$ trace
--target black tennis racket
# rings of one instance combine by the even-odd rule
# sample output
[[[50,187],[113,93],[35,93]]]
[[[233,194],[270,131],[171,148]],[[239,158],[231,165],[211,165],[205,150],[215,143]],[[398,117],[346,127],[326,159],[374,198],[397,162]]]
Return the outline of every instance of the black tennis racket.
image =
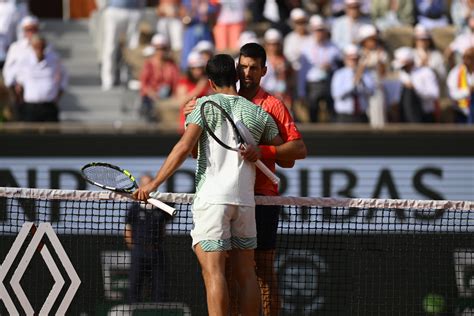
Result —
[[[239,122],[239,127],[232,118],[220,105],[213,101],[207,100],[201,105],[200,112],[204,127],[211,137],[220,145],[226,149],[239,152],[243,145],[244,149],[247,144],[257,145],[256,144],[250,132],[242,122]],[[259,160],[254,163],[274,184],[278,184],[280,180],[268,167]]]
[[[85,180],[94,185],[104,189],[116,192],[130,194],[134,192],[138,187],[136,180],[132,174],[127,170],[108,163],[98,162],[94,162],[87,164],[81,168],[81,173]],[[173,216],[177,211],[172,207],[154,198],[150,198],[146,201]]]

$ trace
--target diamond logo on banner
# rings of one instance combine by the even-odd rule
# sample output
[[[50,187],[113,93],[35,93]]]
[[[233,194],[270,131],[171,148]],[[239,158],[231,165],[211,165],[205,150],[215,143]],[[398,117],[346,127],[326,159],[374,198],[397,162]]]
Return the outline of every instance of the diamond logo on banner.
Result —
[[[43,237],[46,235],[58,257],[60,262],[71,281],[71,283],[64,296],[56,312],[57,315],[64,315],[73,299],[80,285],[81,281],[63,247],[53,229],[49,223],[41,223],[38,227],[17,266],[10,281],[10,285],[26,315],[32,315],[36,314],[20,284],[20,281],[26,270],[36,251],[40,248],[40,253],[54,280],[54,284],[41,308],[39,315],[45,315],[49,314],[61,291],[65,283],[64,279],[47,246],[40,247]],[[19,313],[8,292],[4,284],[4,280],[11,268],[13,263],[19,254],[18,253],[32,229],[36,228],[34,223],[30,222],[25,222],[22,227],[3,263],[0,267],[0,298],[3,302],[9,314],[19,314]]]

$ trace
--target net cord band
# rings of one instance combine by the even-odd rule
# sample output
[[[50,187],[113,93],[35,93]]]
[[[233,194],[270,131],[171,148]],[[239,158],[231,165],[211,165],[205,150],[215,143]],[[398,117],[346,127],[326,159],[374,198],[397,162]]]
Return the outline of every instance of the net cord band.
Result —
[[[306,197],[276,196],[256,196],[255,200],[258,205],[290,205],[309,206],[328,207],[335,208],[339,207],[344,208],[352,207],[361,208],[375,208],[379,209],[388,208],[398,208],[405,209],[409,208],[418,209],[429,209],[433,210],[438,209],[449,210],[468,211],[474,209],[474,201],[426,200],[394,199],[349,198],[328,198]],[[0,197],[13,198],[48,199],[57,200],[75,200],[84,201],[105,200],[128,201],[132,200],[129,196],[115,192],[107,191],[69,190],[49,189],[27,188],[5,187],[0,187]],[[181,203],[190,204],[193,202],[194,194],[184,193],[172,193],[154,192],[149,196],[167,203]]]

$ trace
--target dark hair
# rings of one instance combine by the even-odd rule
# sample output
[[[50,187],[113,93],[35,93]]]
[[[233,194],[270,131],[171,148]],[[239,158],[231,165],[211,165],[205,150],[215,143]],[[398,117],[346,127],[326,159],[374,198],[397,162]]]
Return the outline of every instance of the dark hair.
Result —
[[[230,55],[224,54],[217,54],[211,58],[208,62],[206,66],[206,72],[210,80],[219,87],[225,87],[234,86],[237,80],[237,74],[234,59]]]
[[[248,43],[241,47],[239,57],[240,58],[241,56],[248,57],[256,59],[259,59],[261,63],[261,66],[264,67],[266,66],[266,54],[265,50],[260,44],[256,43]]]

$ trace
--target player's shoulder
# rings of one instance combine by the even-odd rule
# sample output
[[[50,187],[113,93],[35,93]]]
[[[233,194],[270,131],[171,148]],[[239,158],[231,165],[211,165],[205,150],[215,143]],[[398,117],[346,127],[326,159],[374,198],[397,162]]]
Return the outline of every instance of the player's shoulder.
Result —
[[[286,107],[282,100],[275,96],[269,93],[263,89],[261,89],[258,96],[259,97],[261,106],[268,112],[272,112],[270,111],[275,110],[281,109]]]

